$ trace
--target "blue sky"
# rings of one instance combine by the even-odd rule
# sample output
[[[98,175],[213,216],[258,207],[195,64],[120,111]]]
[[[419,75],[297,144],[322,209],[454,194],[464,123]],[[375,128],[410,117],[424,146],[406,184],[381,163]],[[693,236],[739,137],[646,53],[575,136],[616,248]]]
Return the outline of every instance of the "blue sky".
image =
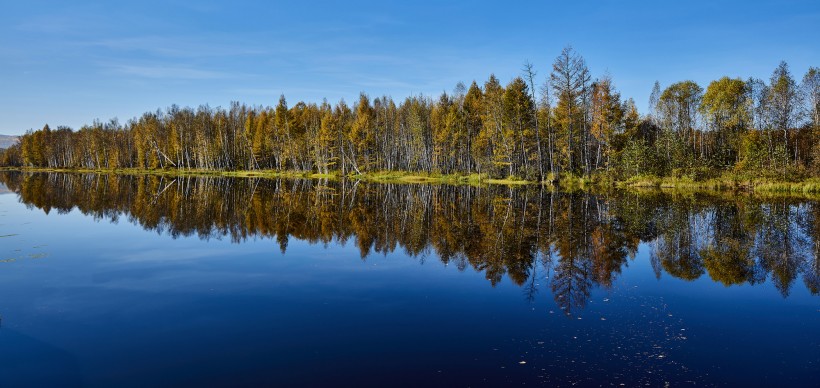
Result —
[[[233,100],[255,105],[274,105],[283,92],[291,104],[299,100],[320,102],[322,98],[352,102],[362,90],[372,96],[389,95],[398,101],[411,94],[435,95],[453,89],[457,82],[483,81],[493,72],[505,83],[520,74],[523,62],[532,61],[542,82],[549,72],[553,61],[565,45],[572,45],[585,59],[595,78],[609,72],[624,97],[633,97],[643,112],[655,79],[665,85],[689,78],[704,86],[722,76],[768,78],[781,59],[787,61],[798,81],[810,66],[820,66],[820,1],[712,1],[656,2],[647,1],[479,2],[448,3],[436,1],[375,2],[239,1],[226,2],[173,0],[128,2],[44,2],[34,0],[6,2],[0,15],[0,134],[20,134],[33,127],[67,125],[76,129],[96,119],[119,118],[122,123],[145,112],[175,104],[183,106],[226,106]]]

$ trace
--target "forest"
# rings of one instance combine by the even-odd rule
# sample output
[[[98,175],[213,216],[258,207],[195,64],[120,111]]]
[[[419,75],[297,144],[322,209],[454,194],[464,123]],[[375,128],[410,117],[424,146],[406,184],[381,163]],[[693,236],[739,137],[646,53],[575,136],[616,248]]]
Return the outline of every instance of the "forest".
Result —
[[[362,175],[375,172],[392,171],[429,174],[459,174],[549,182],[565,177],[605,177],[619,181],[644,176],[708,179],[728,175],[795,181],[820,176],[820,69],[812,67],[797,81],[783,61],[773,71],[769,80],[722,77],[703,87],[688,79],[665,86],[655,82],[646,114],[640,114],[633,98],[622,98],[609,74],[593,78],[583,58],[569,46],[560,53],[541,83],[532,64],[525,64],[520,75],[505,85],[492,74],[483,84],[473,81],[469,86],[459,83],[452,92],[435,97],[412,95],[398,102],[387,96],[372,98],[363,92],[355,103],[301,102],[290,105],[283,95],[274,107],[250,106],[234,102],[227,108],[173,106],[121,123],[115,118],[107,122],[96,121],[76,131],[63,126],[26,132],[18,144],[0,153],[0,165],[10,167],[111,170],[140,169],[239,171],[265,170],[344,175]]]
[[[784,298],[797,287],[804,287],[813,295],[820,293],[820,203],[785,197],[762,199],[754,196],[716,195],[673,196],[655,191],[638,194],[614,190],[610,194],[568,193],[533,185],[517,188],[501,186],[374,184],[355,180],[278,179],[102,174],[79,174],[0,172],[0,182],[19,195],[21,202],[46,212],[68,213],[74,210],[101,220],[132,222],[157,233],[176,237],[197,236],[202,239],[230,238],[234,243],[256,238],[272,240],[271,255],[284,254],[293,238],[315,244],[354,244],[365,261],[371,254],[386,255],[399,249],[419,261],[437,259],[460,270],[479,270],[493,287],[505,278],[522,288],[526,297],[534,296],[543,281],[563,312],[570,315],[583,308],[594,288],[610,288],[626,266],[631,265],[641,245],[646,243],[653,274],[691,281],[706,276],[727,286],[771,282]]]

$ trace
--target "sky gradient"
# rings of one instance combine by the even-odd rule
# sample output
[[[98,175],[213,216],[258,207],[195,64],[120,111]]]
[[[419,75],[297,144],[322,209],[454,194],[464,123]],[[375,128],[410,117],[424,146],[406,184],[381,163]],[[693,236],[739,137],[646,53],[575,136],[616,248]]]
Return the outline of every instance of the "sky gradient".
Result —
[[[646,2],[630,1],[512,2],[471,2],[443,5],[436,1],[418,1],[395,4],[368,2],[185,1],[173,0],[112,3],[79,1],[67,2],[14,1],[3,6],[0,23],[0,134],[17,135],[44,125],[66,125],[76,129],[97,119],[119,118],[120,122],[169,105],[226,107],[232,100],[254,105],[274,105],[283,93],[291,105],[299,100],[319,102],[326,97],[332,104],[343,98],[352,103],[362,91],[372,96],[390,95],[398,101],[411,94],[435,95],[452,91],[457,82],[485,81],[492,72],[505,84],[520,73],[524,61],[532,62],[542,83],[561,49],[569,44],[585,58],[594,78],[609,73],[623,97],[633,97],[642,113],[646,111],[648,96],[656,79],[664,86],[690,78],[705,88],[709,82],[722,76],[768,78],[781,59],[787,61],[797,82],[810,66],[820,66],[820,3],[816,1],[734,1]]]

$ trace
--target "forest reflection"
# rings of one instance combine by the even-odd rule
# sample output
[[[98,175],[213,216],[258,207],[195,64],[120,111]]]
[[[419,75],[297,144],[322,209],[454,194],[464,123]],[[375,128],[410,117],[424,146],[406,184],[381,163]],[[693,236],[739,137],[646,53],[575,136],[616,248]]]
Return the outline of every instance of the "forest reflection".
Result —
[[[646,250],[657,278],[664,274],[690,281],[705,276],[727,286],[771,281],[785,298],[800,278],[813,296],[820,292],[820,205],[816,202],[787,198],[765,200],[747,196],[672,196],[660,193],[643,194],[620,192],[602,194],[553,192],[537,186],[518,188],[499,186],[484,187],[408,184],[376,184],[354,181],[241,179],[214,177],[182,177],[2,172],[0,180],[29,207],[65,213],[75,209],[96,219],[115,221],[124,218],[147,229],[175,237],[196,236],[202,239],[229,237],[234,243],[257,237],[274,239],[284,254],[291,238],[322,244],[354,243],[364,260],[371,254],[387,254],[399,248],[419,261],[431,256],[462,270],[472,268],[482,272],[493,286],[505,277],[523,288],[526,298],[534,298],[543,283],[565,314],[571,315],[584,306],[594,287],[610,288],[628,262],[635,259],[639,247]]]

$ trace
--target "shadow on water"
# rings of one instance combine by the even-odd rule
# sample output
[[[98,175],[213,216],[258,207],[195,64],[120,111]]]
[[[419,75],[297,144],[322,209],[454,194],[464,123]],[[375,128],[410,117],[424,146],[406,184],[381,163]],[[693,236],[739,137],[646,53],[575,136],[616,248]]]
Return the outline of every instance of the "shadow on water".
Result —
[[[594,287],[610,288],[643,242],[650,248],[650,262],[657,278],[665,274],[689,281],[706,276],[726,286],[772,282],[785,298],[799,281],[815,296],[820,290],[820,212],[819,203],[789,198],[763,200],[748,196],[721,197],[693,195],[686,197],[657,193],[642,194],[618,192],[603,194],[551,192],[543,188],[478,187],[435,185],[369,184],[355,181],[285,180],[74,174],[33,174],[0,172],[0,181],[30,207],[63,213],[76,209],[97,219],[115,222],[124,218],[149,230],[175,237],[196,236],[202,239],[228,238],[237,243],[249,238],[271,238],[284,253],[291,238],[324,244],[334,242],[355,244],[364,260],[371,254],[386,254],[399,249],[420,260],[433,256],[462,270],[472,268],[482,272],[493,287],[505,278],[522,287],[525,298],[532,299],[542,286],[548,288],[560,309],[569,317],[585,306]]]

